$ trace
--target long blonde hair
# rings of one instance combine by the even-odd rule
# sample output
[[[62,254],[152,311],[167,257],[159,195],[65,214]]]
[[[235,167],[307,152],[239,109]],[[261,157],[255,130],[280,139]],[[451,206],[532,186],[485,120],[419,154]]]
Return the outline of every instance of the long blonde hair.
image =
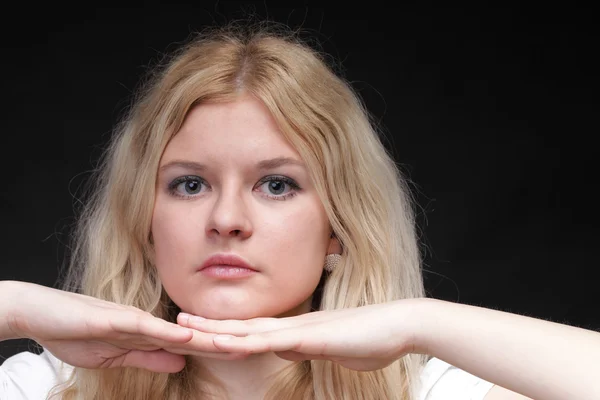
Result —
[[[144,83],[127,115],[117,129],[94,179],[95,188],[78,221],[69,272],[62,288],[118,303],[135,306],[158,317],[174,321],[177,309],[164,291],[153,264],[150,231],[156,177],[160,158],[168,142],[178,131],[190,109],[201,103],[232,101],[242,93],[249,93],[262,101],[270,111],[281,131],[305,161],[333,228],[344,249],[342,262],[326,279],[316,302],[319,309],[330,310],[425,296],[412,202],[407,184],[371,122],[369,114],[349,83],[335,73],[319,51],[301,41],[295,33],[260,25],[248,28],[232,25],[200,33],[182,47]],[[299,362],[276,378],[267,397],[273,399],[414,399],[424,358],[411,353],[381,370],[365,372],[351,371],[329,361]],[[166,399],[179,400],[203,398],[218,391],[218,386],[189,363],[179,374],[162,374],[134,368],[91,370],[76,368],[60,394],[63,399]]]

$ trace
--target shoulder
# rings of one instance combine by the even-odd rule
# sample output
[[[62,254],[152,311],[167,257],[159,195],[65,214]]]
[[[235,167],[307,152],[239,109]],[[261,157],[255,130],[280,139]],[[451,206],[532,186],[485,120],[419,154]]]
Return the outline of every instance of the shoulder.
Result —
[[[19,353],[8,358],[0,366],[0,399],[24,399],[22,400],[45,399],[50,390],[58,383],[66,381],[73,368],[55,357],[45,349],[40,355],[29,352],[25,352]]]
[[[418,400],[483,400],[486,395],[492,388],[494,384],[484,380],[451,365],[437,358],[431,358],[427,363],[421,374],[421,388],[418,396]]]

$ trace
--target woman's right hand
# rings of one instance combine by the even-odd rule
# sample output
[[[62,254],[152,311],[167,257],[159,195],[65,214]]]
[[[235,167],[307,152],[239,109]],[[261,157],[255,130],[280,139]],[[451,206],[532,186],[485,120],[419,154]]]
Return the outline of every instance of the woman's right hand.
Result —
[[[185,365],[184,354],[209,355],[219,358],[236,358],[238,355],[229,355],[220,351],[214,345],[211,336],[166,321],[134,307],[121,305],[87,296],[24,282],[2,282],[12,284],[13,299],[2,296],[1,302],[9,301],[13,304],[6,313],[6,323],[15,336],[34,340],[58,358],[70,365],[87,368],[136,367],[156,372],[179,372]]]

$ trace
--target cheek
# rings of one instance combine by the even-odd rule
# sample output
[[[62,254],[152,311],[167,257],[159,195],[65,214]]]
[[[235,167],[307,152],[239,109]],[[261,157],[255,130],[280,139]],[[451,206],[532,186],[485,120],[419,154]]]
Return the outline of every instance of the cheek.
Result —
[[[152,221],[152,232],[154,243],[156,266],[159,272],[167,268],[172,270],[171,266],[180,265],[185,265],[184,261],[189,255],[189,249],[194,239],[198,237],[198,229],[202,229],[196,224],[194,224],[194,220],[184,208],[173,205],[158,198],[154,210]]]
[[[323,208],[313,202],[308,204],[304,204],[277,218],[265,219],[262,235],[266,244],[266,261],[275,265],[279,264],[283,270],[292,275],[302,275],[307,273],[319,277],[323,267],[324,259],[329,242],[329,224]]]
[[[281,268],[283,273],[279,275],[276,284],[278,288],[274,291],[280,300],[282,310],[278,310],[283,314],[309,311],[306,308],[302,311],[292,311],[301,304],[305,304],[302,308],[311,306],[304,303],[314,292],[323,274],[324,260],[329,242],[329,223],[324,211],[313,204],[309,207],[305,207],[290,218],[287,229],[280,233],[280,249],[275,253],[282,262]]]

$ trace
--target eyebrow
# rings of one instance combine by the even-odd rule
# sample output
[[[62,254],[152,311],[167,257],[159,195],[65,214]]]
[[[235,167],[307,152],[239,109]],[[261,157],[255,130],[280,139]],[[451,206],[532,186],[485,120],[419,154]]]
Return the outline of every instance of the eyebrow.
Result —
[[[273,169],[285,165],[295,165],[299,166],[304,167],[304,163],[301,161],[294,158],[288,157],[278,157],[271,159],[263,160],[257,163],[257,167],[262,170]]]
[[[278,157],[270,159],[262,160],[257,163],[257,168],[261,170],[267,170],[276,168],[281,166],[288,165],[295,165],[299,166],[304,167],[304,163],[301,161],[294,158],[288,157]],[[171,168],[177,167],[199,171],[207,170],[207,166],[203,164],[197,162],[185,160],[174,160],[160,167],[160,171],[164,171]]]

